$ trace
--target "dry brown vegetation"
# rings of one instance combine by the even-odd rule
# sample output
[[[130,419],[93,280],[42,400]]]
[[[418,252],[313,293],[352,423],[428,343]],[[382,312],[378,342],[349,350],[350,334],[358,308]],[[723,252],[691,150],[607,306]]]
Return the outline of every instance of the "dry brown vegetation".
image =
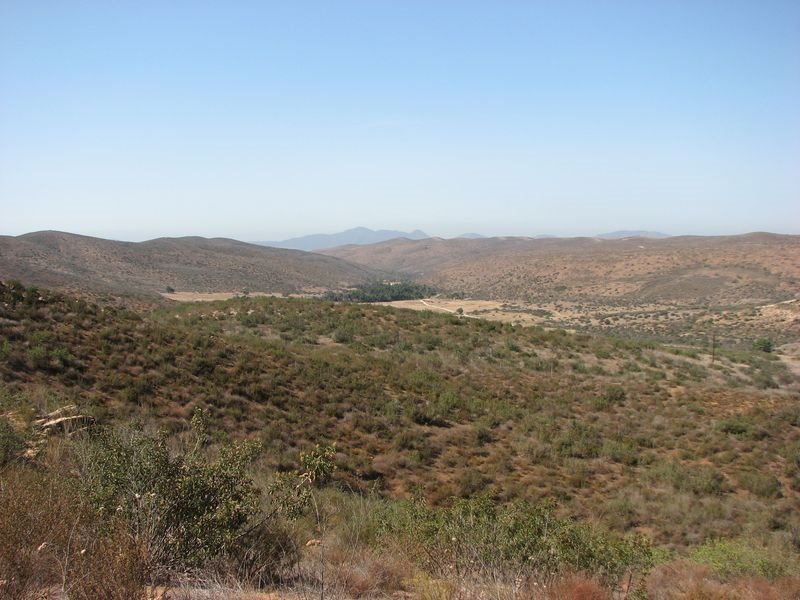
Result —
[[[325,252],[353,262],[384,270],[418,275],[445,288],[489,297],[518,300],[563,299],[573,301],[585,300],[634,303],[668,301],[723,305],[747,302],[764,303],[792,298],[800,275],[800,235],[750,234],[739,236],[705,237],[676,237],[661,239],[630,238],[619,240],[603,240],[592,238],[568,238],[536,239],[520,238],[396,240],[368,246],[347,246]]]
[[[222,238],[209,239],[197,237],[175,238],[162,238],[140,243],[120,242],[59,232],[37,232],[16,237],[0,236],[0,279],[20,279],[32,284],[83,291],[154,295],[172,289],[179,292],[239,292],[243,290],[282,293],[305,291],[313,292],[363,281],[375,276],[369,269],[317,254],[265,247]]]
[[[443,290],[473,299],[495,301],[499,306],[471,312],[466,305],[463,309],[477,316],[620,335],[646,335],[668,338],[709,336],[714,334],[744,337],[767,331],[784,341],[795,341],[800,335],[800,317],[795,300],[800,289],[800,236],[753,234],[725,237],[679,237],[663,239],[630,238],[621,240],[496,238],[476,240],[396,240],[370,246],[350,246],[326,251],[330,254],[372,268],[399,272],[419,278]]]
[[[124,529],[97,529],[72,481],[68,446],[52,446],[37,469],[16,465],[38,413],[73,403],[105,425],[138,423],[164,430],[175,445],[186,437],[189,417],[200,407],[210,414],[212,450],[229,439],[250,439],[263,444],[251,474],[265,488],[273,474],[292,471],[300,454],[318,443],[336,443],[338,468],[331,486],[317,492],[317,510],[291,526],[298,546],[315,537],[323,542],[304,549],[299,563],[280,580],[298,593],[317,593],[322,585],[332,597],[360,597],[403,592],[422,598],[517,598],[600,597],[623,590],[627,580],[599,559],[625,555],[616,535],[642,534],[664,553],[656,562],[667,565],[675,554],[708,571],[686,570],[685,581],[666,567],[635,575],[632,585],[656,598],[731,597],[793,597],[800,544],[800,412],[797,377],[773,354],[721,344],[713,348],[582,334],[378,306],[268,297],[130,310],[10,283],[0,286],[0,447],[3,463],[0,523],[7,535],[26,535],[3,560],[3,571],[39,573],[27,579],[33,590],[70,581],[55,557],[70,557],[60,526],[91,537],[97,556],[117,557],[122,563],[97,562],[98,573],[116,572],[142,583],[137,546],[116,555],[103,549],[126,538]],[[550,502],[566,533],[588,549],[597,538],[600,554],[558,555],[565,565],[554,577],[538,571],[517,581],[512,560],[494,562],[493,548],[517,544],[506,523],[537,524],[526,507]],[[54,521],[36,516],[43,504],[72,517]],[[57,555],[34,552],[52,532]],[[21,502],[17,491],[31,488],[35,502]],[[50,477],[48,464],[58,465],[66,479]],[[90,563],[70,559],[74,568],[89,568]],[[65,504],[48,503],[41,498],[56,496]],[[425,498],[423,506],[402,499]]]

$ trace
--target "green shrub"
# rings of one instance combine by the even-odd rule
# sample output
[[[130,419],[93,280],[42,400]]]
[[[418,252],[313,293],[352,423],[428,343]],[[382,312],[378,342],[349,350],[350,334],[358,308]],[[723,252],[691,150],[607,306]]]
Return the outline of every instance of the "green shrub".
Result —
[[[622,386],[615,384],[611,384],[606,387],[602,395],[603,400],[604,400],[610,404],[615,404],[625,402],[627,395],[625,390]]]
[[[756,471],[744,472],[738,476],[739,483],[747,490],[757,496],[764,498],[776,498],[781,496],[781,484],[779,480],[770,474]]]
[[[767,338],[760,338],[753,341],[752,346],[753,350],[767,353],[771,353],[773,350],[773,344],[771,340]]]
[[[568,519],[556,518],[553,505],[533,505],[526,503],[499,505],[487,497],[482,496],[455,500],[450,508],[433,509],[418,501],[395,503],[393,511],[387,511],[383,519],[383,532],[388,539],[395,540],[408,557],[435,576],[474,576],[525,571],[551,573],[574,570],[591,572],[613,583],[626,571],[646,571],[653,564],[654,552],[649,543],[641,537],[619,538]]]
[[[577,421],[573,421],[569,429],[564,431],[554,440],[553,444],[557,452],[563,456],[579,458],[594,458],[599,456],[601,445],[601,436],[597,429],[590,425],[586,425]]]
[[[603,444],[601,452],[603,456],[605,456],[614,461],[630,466],[636,465],[639,461],[639,453],[637,447],[627,442],[615,440],[606,440]]]
[[[25,446],[23,437],[17,432],[5,417],[0,416],[0,467],[4,466],[18,456]]]
[[[693,550],[690,555],[690,560],[708,566],[719,575],[728,578],[751,576],[760,576],[770,578],[777,578],[787,574],[787,567],[786,560],[772,549],[765,547],[754,540],[742,539],[719,539],[709,541]]]
[[[689,492],[699,495],[721,495],[726,489],[724,475],[712,466],[704,465],[696,466],[683,464],[673,460],[656,463],[646,476],[654,480],[670,484],[677,490]]]
[[[154,569],[200,565],[229,551],[257,516],[258,493],[246,471],[247,466],[254,456],[255,446],[248,444],[223,447],[215,461],[209,461],[201,452],[203,433],[197,429],[195,447],[174,457],[169,454],[164,437],[154,437],[137,430],[105,430],[85,445],[81,454],[82,479],[85,491],[92,504],[101,514],[122,516],[130,525],[134,538],[144,547]]]
[[[32,346],[28,351],[28,356],[35,369],[45,369],[49,364],[48,350],[44,346],[40,345]]]
[[[703,465],[698,467],[694,467],[689,470],[689,477],[681,487],[699,495],[721,495],[725,490],[725,480],[724,475],[712,466]]]

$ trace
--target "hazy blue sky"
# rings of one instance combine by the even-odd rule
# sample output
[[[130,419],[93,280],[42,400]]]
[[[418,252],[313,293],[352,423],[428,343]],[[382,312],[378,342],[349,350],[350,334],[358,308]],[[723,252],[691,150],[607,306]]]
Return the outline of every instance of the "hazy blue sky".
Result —
[[[54,229],[132,240],[190,234],[260,240],[353,227],[420,229],[446,236],[472,231],[488,234],[590,234],[617,229],[655,229],[673,233],[732,233],[761,230],[800,234],[800,2],[794,0],[489,1],[482,2],[419,0],[236,2],[108,2],[0,0],[0,235]]]

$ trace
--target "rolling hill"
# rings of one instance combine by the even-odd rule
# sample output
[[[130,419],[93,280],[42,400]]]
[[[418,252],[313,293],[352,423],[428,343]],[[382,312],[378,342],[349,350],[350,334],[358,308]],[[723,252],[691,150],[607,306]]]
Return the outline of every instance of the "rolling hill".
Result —
[[[326,254],[368,267],[414,276],[441,288],[479,297],[533,302],[546,300],[606,302],[610,304],[652,302],[724,305],[753,304],[790,300],[800,292],[800,236],[755,233],[746,235],[711,237],[682,236],[657,239],[636,237],[623,239],[569,238],[534,239],[520,238],[394,240],[369,246],[349,246],[328,250]]]
[[[208,239],[199,237],[161,238],[139,243],[113,241],[61,232],[44,231],[13,237],[0,235],[0,278],[21,280],[34,285],[100,292],[150,294],[162,292],[169,287],[179,291],[211,292],[248,290],[267,292],[287,292],[310,291],[353,284],[376,277],[370,268],[350,264],[338,258],[294,250],[268,248],[223,238]]]

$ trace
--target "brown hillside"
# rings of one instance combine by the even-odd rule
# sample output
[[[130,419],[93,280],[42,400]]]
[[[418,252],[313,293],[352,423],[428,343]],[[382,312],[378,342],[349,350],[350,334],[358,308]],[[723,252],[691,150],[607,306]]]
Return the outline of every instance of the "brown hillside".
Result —
[[[139,243],[121,242],[46,230],[16,237],[0,236],[0,278],[21,280],[36,285],[94,291],[126,293],[161,293],[169,286],[177,290],[203,292],[247,290],[269,292],[292,292],[334,287],[356,283],[370,277],[370,269],[346,263],[340,259],[299,251],[264,247],[222,238],[207,239],[198,237],[164,238]]]
[[[480,297],[531,302],[552,300],[601,302],[609,304],[668,303],[687,305],[752,305],[793,299],[800,291],[800,236],[755,233],[738,236],[702,237],[688,236],[661,239],[629,238],[618,240],[604,240],[592,238],[562,238],[542,239],[520,238],[395,240],[369,246],[347,246],[329,250],[326,254],[369,267],[414,275],[442,288]]]

